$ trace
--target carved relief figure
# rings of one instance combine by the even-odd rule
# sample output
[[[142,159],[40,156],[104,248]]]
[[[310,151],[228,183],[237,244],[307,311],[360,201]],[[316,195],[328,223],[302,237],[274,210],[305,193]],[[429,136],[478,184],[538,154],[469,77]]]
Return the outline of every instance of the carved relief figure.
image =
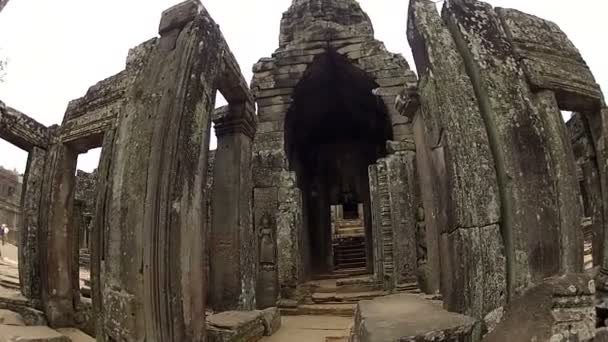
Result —
[[[259,261],[261,265],[275,265],[276,261],[276,246],[274,238],[274,222],[273,218],[270,213],[266,212],[262,215],[260,223],[260,227],[258,231],[260,257]]]
[[[427,262],[427,249],[426,234],[425,215],[423,207],[419,207],[417,214],[417,226],[416,237],[417,261],[418,267],[425,265]]]

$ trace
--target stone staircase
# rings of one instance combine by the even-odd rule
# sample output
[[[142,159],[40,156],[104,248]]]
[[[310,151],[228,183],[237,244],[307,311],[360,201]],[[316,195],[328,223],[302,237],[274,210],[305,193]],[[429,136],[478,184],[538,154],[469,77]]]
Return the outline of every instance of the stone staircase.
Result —
[[[370,274],[362,276],[353,276],[345,278],[330,278],[312,281],[306,284],[309,294],[299,303],[292,301],[283,301],[280,307],[282,315],[303,315],[353,317],[357,302],[364,300],[372,299],[388,294],[382,288],[382,284],[375,282]]]
[[[365,232],[362,219],[354,219],[352,220],[342,220],[334,226],[333,242],[334,264],[336,270],[345,270],[366,268],[366,253]]]
[[[340,237],[334,240],[334,250],[335,270],[345,270],[365,268],[367,260],[366,257],[366,251],[365,236],[349,236],[347,237]]]

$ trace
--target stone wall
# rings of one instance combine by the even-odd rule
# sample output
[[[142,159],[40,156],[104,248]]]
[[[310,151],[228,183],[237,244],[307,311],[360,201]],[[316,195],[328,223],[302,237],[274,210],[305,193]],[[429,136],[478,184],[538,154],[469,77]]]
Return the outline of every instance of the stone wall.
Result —
[[[427,231],[440,236],[438,245],[428,247],[440,249],[442,291],[447,308],[483,319],[549,276],[582,270],[581,213],[575,161],[560,110],[586,111],[592,120],[598,120],[603,103],[599,88],[576,48],[555,24],[514,10],[494,9],[485,3],[471,0],[448,0],[440,16],[431,0],[410,1],[408,35],[420,77],[417,94],[406,88],[399,101],[402,114],[413,116],[420,179]]]
[[[0,224],[6,224],[9,228],[9,235],[5,238],[11,243],[16,244],[18,239],[18,235],[21,218],[21,208],[20,208],[22,188],[22,176],[15,171],[11,171],[0,167]]]

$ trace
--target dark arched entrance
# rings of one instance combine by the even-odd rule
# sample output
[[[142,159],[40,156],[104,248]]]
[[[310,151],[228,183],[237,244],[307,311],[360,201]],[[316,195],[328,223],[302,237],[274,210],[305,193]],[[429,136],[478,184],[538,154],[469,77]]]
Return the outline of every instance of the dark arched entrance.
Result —
[[[308,231],[301,246],[304,269],[307,275],[319,275],[329,273],[338,268],[357,268],[372,272],[372,242],[368,166],[386,154],[385,143],[392,138],[391,124],[385,105],[380,98],[373,94],[378,87],[377,83],[363,71],[353,66],[349,60],[332,50],[316,57],[295,89],[292,105],[285,118],[285,144],[291,170],[296,172],[299,187],[302,191],[304,226]],[[362,220],[359,255],[360,259],[340,264],[340,260],[334,260],[336,236],[332,231],[331,206],[339,207],[343,217]]]

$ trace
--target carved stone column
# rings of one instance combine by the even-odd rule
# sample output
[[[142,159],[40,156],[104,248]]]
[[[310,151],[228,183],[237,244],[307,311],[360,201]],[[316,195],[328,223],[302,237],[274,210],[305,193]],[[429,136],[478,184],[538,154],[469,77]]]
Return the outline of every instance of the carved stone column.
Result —
[[[47,151],[35,146],[29,153],[27,165],[24,180],[21,208],[22,214],[22,219],[20,227],[19,254],[19,272],[21,291],[24,296],[32,301],[33,305],[40,308],[41,293],[40,282],[40,269],[41,257],[39,249],[39,240],[40,218],[39,216],[45,167],[45,160],[47,156]]]
[[[417,267],[416,244],[416,216],[418,205],[416,197],[416,190],[415,149],[413,144],[405,142],[391,142],[388,147],[395,152],[384,158],[380,159],[377,163],[369,167],[372,216],[375,269],[375,275],[378,280],[383,280],[386,289],[391,290],[397,287],[417,286],[416,271]]]
[[[255,127],[254,110],[251,104],[228,105],[227,110],[216,111],[214,121],[218,142],[214,170],[214,186],[212,194],[213,218],[211,238],[210,281],[210,303],[213,309],[220,311],[241,309],[250,310],[255,309],[256,247],[257,239],[253,232],[251,218],[252,183],[251,176],[251,150]]]

